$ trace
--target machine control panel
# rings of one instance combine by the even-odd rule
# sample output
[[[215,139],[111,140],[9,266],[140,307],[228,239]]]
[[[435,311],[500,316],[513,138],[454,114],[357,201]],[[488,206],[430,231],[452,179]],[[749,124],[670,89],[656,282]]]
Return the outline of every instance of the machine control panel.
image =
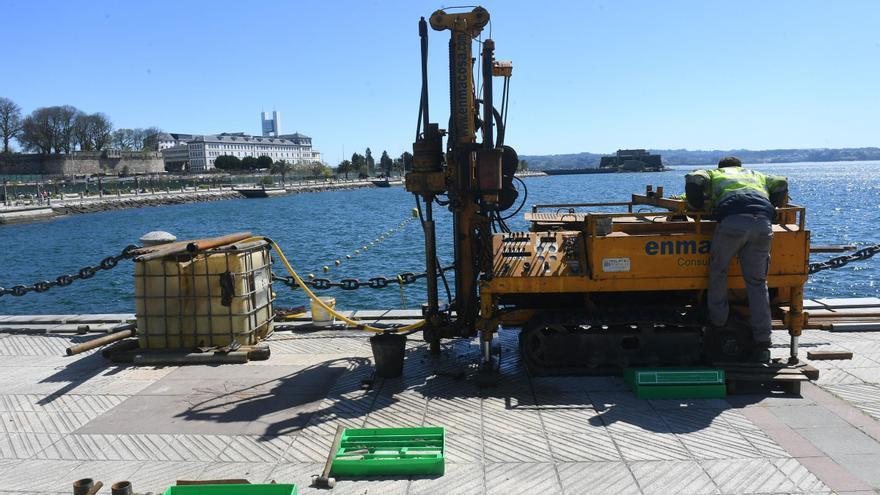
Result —
[[[493,239],[493,277],[577,276],[582,274],[581,268],[584,264],[582,249],[581,233],[572,231],[557,231],[553,232],[517,232],[494,234]]]

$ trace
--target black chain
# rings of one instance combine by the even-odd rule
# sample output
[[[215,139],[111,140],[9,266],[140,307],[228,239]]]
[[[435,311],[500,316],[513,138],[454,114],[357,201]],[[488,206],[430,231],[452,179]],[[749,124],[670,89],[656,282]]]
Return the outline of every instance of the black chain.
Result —
[[[811,274],[828,269],[840,268],[853,261],[859,261],[868,259],[880,252],[880,244],[876,244],[858,250],[851,254],[833,258],[826,261],[809,264],[809,274]]]
[[[91,278],[98,272],[102,270],[109,270],[117,266],[120,261],[135,257],[134,251],[140,247],[133,245],[129,245],[119,255],[106,257],[96,266],[88,266],[84,267],[74,274],[68,274],[62,275],[53,280],[49,280],[39,281],[30,285],[17,285],[10,288],[6,288],[0,287],[0,297],[5,295],[22,296],[30,292],[42,293],[54,287],[64,287],[68,286],[77,280],[85,280]]]
[[[343,290],[356,290],[362,288],[381,289],[393,284],[406,285],[412,284],[423,278],[427,278],[427,272],[418,273],[408,272],[404,272],[397,275],[387,277],[383,276],[373,277],[367,280],[360,280],[351,278],[341,279],[338,283],[326,278],[316,278],[304,281],[311,289],[322,290],[333,288],[339,288]],[[284,284],[295,289],[298,285],[292,276],[284,277],[273,274],[273,280]],[[452,269],[455,265],[451,265],[441,268],[444,272]]]

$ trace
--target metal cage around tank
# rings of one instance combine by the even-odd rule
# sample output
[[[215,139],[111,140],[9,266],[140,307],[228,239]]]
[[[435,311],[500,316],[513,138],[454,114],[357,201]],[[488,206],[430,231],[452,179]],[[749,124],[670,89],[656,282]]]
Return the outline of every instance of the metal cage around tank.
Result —
[[[256,240],[188,254],[166,257],[135,263],[135,297],[138,334],[141,348],[156,349],[172,349],[227,346],[231,344],[252,345],[271,335],[273,320],[273,301],[270,247],[265,240]]]

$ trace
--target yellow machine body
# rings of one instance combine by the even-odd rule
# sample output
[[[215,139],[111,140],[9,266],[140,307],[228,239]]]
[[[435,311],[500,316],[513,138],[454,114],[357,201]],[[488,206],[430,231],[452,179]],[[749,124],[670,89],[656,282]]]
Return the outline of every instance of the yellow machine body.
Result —
[[[558,314],[568,315],[568,330],[578,329],[578,318],[589,319],[595,316],[632,311],[632,320],[622,325],[636,327],[646,308],[668,306],[682,312],[693,312],[702,305],[708,284],[711,241],[717,222],[706,218],[703,212],[687,211],[685,202],[652,195],[633,195],[631,202],[554,205],[540,205],[524,216],[531,226],[528,232],[497,233],[492,238],[492,276],[480,283],[481,319],[478,323],[487,341],[498,328],[527,326],[535,320]],[[767,280],[774,312],[794,337],[799,336],[804,325],[803,286],[807,282],[810,234],[805,228],[803,207],[790,206],[778,209],[778,217],[773,226],[772,254]],[[728,270],[732,304],[740,313],[748,313],[744,284],[738,262],[734,260]],[[640,211],[652,206],[662,211]],[[691,321],[690,326],[696,329],[701,323]],[[610,207],[627,211],[610,213]],[[558,324],[554,331],[566,326]]]

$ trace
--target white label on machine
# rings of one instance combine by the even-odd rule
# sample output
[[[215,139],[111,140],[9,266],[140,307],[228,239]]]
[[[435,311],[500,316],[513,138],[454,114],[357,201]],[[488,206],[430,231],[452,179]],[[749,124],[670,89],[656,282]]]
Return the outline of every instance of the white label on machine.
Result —
[[[630,258],[603,258],[602,263],[602,268],[603,272],[629,272],[631,269],[631,262]]]

